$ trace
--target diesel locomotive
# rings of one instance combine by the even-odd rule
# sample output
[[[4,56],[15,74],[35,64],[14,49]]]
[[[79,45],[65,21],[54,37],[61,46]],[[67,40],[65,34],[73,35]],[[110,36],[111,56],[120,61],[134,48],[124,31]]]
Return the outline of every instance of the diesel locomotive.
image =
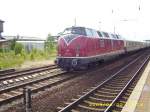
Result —
[[[66,28],[63,33],[59,36],[58,41],[58,52],[56,60],[56,64],[61,68],[65,70],[76,69],[83,67],[87,67],[88,66],[92,63],[98,62],[109,59],[115,56],[129,52],[145,48],[150,46],[149,44],[145,42],[129,41],[122,39],[120,35],[110,33],[101,31],[98,31],[90,28],[73,26],[73,27]]]

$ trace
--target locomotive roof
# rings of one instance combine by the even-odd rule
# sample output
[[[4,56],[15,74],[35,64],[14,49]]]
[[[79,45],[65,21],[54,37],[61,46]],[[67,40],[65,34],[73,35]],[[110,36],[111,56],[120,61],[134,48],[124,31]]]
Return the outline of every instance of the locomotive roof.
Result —
[[[80,26],[74,26],[70,27],[67,28],[82,28],[87,29],[91,29],[95,30],[96,29],[86,27]]]
[[[71,26],[73,27],[69,27],[65,29],[73,28],[77,28],[90,29],[94,30],[98,33],[100,34],[97,34],[101,37],[106,38],[104,37],[108,38],[117,39],[122,39],[120,35],[111,33],[104,31],[99,31],[92,28],[85,27],[81,26]]]

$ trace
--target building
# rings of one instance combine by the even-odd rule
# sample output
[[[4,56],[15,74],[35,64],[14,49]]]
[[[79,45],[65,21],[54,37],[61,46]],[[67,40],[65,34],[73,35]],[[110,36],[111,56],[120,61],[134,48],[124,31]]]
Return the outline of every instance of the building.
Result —
[[[35,48],[36,49],[40,50],[44,50],[44,47],[45,41],[46,40],[35,37],[22,36],[16,35],[18,36],[3,36],[3,38],[1,34],[3,31],[3,25],[4,21],[0,20],[0,50],[6,50],[10,49],[11,43],[12,40],[15,39],[16,39],[17,42],[22,44],[24,46],[25,50],[30,51]]]
[[[0,51],[5,51],[10,50],[11,40],[0,39]]]
[[[4,21],[0,20],[0,39],[4,39],[3,38],[1,35],[1,34],[3,31],[3,25]]]
[[[42,39],[35,37],[22,36],[16,35],[18,36],[4,36],[5,39],[8,40],[16,39],[17,42],[22,44],[24,46],[25,50],[30,51],[33,49],[41,50],[45,50],[44,49],[45,40],[43,39]]]
[[[150,40],[145,40],[145,41],[150,43]]]

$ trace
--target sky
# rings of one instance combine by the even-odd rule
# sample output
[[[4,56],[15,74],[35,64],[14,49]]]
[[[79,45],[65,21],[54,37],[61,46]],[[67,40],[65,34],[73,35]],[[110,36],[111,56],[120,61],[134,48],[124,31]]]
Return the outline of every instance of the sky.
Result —
[[[150,0],[0,0],[0,19],[5,21],[4,26],[4,31],[1,35],[13,35],[30,36],[43,38],[43,39],[47,37],[48,33],[51,33],[52,35],[56,35],[61,32],[67,27],[73,26],[75,23],[75,17],[76,19],[76,26],[83,26],[96,29],[96,30],[100,30],[113,33],[115,27],[115,33],[120,34],[126,39],[133,40],[143,40],[150,39],[150,14],[149,16],[150,6],[149,8]],[[140,5],[140,10],[138,9]]]

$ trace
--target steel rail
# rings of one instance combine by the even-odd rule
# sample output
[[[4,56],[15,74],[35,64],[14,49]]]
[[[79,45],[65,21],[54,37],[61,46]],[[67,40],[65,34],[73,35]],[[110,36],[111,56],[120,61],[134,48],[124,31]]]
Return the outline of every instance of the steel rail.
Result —
[[[12,75],[7,75],[3,77],[0,77],[0,81],[6,80],[11,78],[15,78],[21,76],[32,74],[39,72],[45,71],[48,70],[57,68],[57,66],[50,66],[46,68],[46,67],[37,68],[35,69],[36,68],[27,70],[19,71],[17,71],[10,74]]]
[[[2,74],[11,73],[15,71],[16,70],[12,68],[12,69],[0,70],[0,77]]]
[[[53,75],[47,76],[43,78],[43,77],[38,79],[32,80],[27,82],[21,83],[17,85],[7,87],[3,89],[0,89],[0,94],[4,92],[5,92],[15,89],[25,86],[31,84],[39,82],[45,80],[59,76],[68,72],[62,71],[61,72]]]
[[[21,73],[35,70],[45,68],[56,66],[57,65],[47,65],[45,66],[37,67],[33,68],[29,68],[21,70],[16,70],[12,72],[8,72],[7,74],[7,72],[2,74],[0,74],[0,77],[10,75]]]
[[[44,89],[45,88],[54,86],[60,83],[65,82],[65,81],[73,78],[77,76],[78,75],[68,75],[67,77],[60,79],[59,80],[55,82],[56,81],[52,82],[49,82],[49,84],[41,85],[43,86],[32,89],[31,90],[32,93],[35,93],[39,91]],[[23,92],[17,95],[15,95],[9,98],[5,99],[1,101],[0,102],[0,106],[7,103],[11,103],[10,102],[20,98],[23,97],[24,93],[23,95]],[[30,85],[29,88],[33,86],[31,85]],[[47,80],[48,80],[48,79],[47,78]],[[39,83],[40,83],[40,82],[39,81]],[[25,87],[25,86],[24,85],[24,87]]]

